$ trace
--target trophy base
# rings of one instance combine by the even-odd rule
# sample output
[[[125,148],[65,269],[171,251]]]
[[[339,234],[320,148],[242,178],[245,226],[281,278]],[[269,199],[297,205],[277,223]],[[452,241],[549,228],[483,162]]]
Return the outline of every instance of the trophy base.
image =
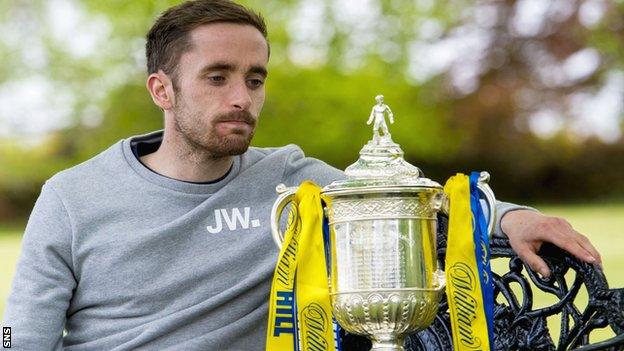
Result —
[[[371,351],[404,351],[404,348],[402,347],[404,340],[403,338],[394,338],[388,337],[390,338],[382,340],[378,340],[372,339],[372,346]]]

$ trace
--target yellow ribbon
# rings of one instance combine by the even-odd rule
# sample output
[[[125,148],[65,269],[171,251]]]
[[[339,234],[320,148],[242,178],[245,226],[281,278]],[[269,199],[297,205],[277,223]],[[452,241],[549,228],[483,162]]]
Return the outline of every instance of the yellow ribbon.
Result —
[[[266,346],[267,351],[287,351],[294,350],[313,351],[322,350],[335,351],[334,337],[323,236],[323,210],[321,201],[320,188],[312,182],[306,181],[300,185],[294,197],[289,225],[275,271],[272,286],[269,307],[269,315]]]
[[[489,351],[490,347],[488,335],[488,327],[485,313],[477,263],[475,256],[475,247],[473,233],[473,218],[470,201],[470,191],[469,176],[458,174],[449,179],[446,183],[444,189],[450,199],[450,208],[446,260],[446,272],[447,282],[446,289],[452,328],[454,351],[477,350]]]

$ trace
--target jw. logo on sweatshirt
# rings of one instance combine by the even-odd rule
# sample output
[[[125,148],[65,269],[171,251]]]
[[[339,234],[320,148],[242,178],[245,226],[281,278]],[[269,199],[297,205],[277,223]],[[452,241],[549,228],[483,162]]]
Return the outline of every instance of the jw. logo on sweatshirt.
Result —
[[[215,222],[214,225],[206,226],[208,232],[215,234],[220,233],[224,228],[224,223],[231,232],[238,229],[249,229],[250,225],[254,228],[260,226],[260,221],[257,219],[250,220],[250,207],[244,207],[242,213],[240,209],[235,207],[228,211],[228,209],[214,209],[214,218]]]

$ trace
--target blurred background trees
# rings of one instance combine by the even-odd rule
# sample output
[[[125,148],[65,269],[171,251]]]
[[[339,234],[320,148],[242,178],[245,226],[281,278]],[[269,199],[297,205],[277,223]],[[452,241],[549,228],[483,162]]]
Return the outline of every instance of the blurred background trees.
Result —
[[[435,0],[252,0],[241,2],[261,12],[268,22],[272,51],[266,101],[254,142],[257,147],[299,143],[306,153],[343,169],[355,160],[360,147],[372,136],[365,123],[376,94],[383,93],[397,120],[389,128],[410,162],[419,166],[427,176],[441,182],[457,171],[490,170],[494,190],[501,199],[525,202],[615,200],[624,198],[624,140],[621,129],[624,112],[624,2],[601,0],[501,0],[497,1]],[[43,182],[56,172],[90,158],[121,138],[162,128],[162,116],[145,91],[144,36],[157,14],[178,1],[17,0],[0,2],[0,150],[0,221],[24,217],[30,210]]]

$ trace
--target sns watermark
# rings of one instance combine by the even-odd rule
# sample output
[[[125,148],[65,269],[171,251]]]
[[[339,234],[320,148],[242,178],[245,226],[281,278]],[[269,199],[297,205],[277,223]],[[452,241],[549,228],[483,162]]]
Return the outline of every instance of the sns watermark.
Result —
[[[2,327],[2,334],[3,332],[2,342],[3,348],[11,348],[11,327]]]

